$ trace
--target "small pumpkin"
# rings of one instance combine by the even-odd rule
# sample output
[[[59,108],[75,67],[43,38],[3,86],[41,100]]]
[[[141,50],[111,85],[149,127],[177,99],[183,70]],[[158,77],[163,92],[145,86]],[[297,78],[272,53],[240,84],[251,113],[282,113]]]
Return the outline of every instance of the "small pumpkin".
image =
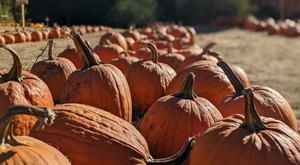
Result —
[[[125,75],[130,65],[138,61],[139,61],[139,59],[133,56],[129,55],[129,53],[125,52],[121,52],[120,55],[125,54],[124,57],[121,57],[117,59],[112,60],[111,63],[119,69],[120,69],[121,72]]]
[[[15,43],[15,39],[14,35],[13,35],[9,33],[5,33],[1,36],[5,39],[5,44],[11,44]]]
[[[67,158],[55,148],[37,139],[31,137],[25,136],[14,136],[13,131],[12,125],[12,121],[16,115],[29,115],[34,117],[38,119],[39,125],[35,128],[38,129],[44,128],[45,124],[49,125],[52,124],[55,117],[55,115],[53,111],[47,108],[36,107],[19,105],[20,106],[13,106],[7,109],[0,119],[0,125],[1,129],[0,134],[1,141],[0,148],[0,164],[10,165],[23,164],[51,165],[72,165]]]
[[[24,33],[17,30],[15,30],[17,31],[13,34],[15,39],[15,43],[19,43],[26,42],[26,37]]]
[[[30,32],[25,30],[23,33],[24,33],[26,38],[26,42],[30,42],[32,40],[31,33]]]
[[[169,53],[165,54],[159,56],[159,60],[160,62],[168,64],[168,65],[174,69],[177,73],[181,70],[181,66],[184,61],[185,61],[185,57],[181,54],[175,52],[173,47],[171,43],[169,43],[168,52]]]
[[[123,51],[127,51],[128,49],[128,48],[125,37],[121,34],[118,32],[108,32],[104,34],[100,39],[99,44],[101,45],[107,41],[105,40],[109,40],[111,43],[116,44],[120,46],[125,50]]]
[[[84,42],[81,37],[77,31],[71,31],[70,35],[71,35],[80,56],[80,57],[84,63],[84,67],[83,68],[72,73],[69,77],[66,83],[63,91],[61,97],[61,103],[80,103],[90,105],[106,110],[119,117],[129,122],[131,121],[132,113],[132,103],[131,96],[128,84],[125,77],[120,70],[111,64],[107,63],[100,63],[94,58],[92,49],[87,42]]]
[[[256,104],[254,100],[254,96],[252,90],[248,88],[243,91],[245,106],[244,110],[245,115],[235,114],[217,122],[201,135],[196,137],[196,143],[193,148],[190,158],[190,162],[189,165],[213,165],[228,164],[249,165],[247,164],[264,165],[268,164],[285,165],[293,165],[300,164],[300,136],[294,131],[281,121],[275,119],[262,116],[259,115],[256,110]]]
[[[157,49],[155,45],[151,43],[145,43],[145,46],[151,50],[152,60],[141,60],[132,64],[129,68],[126,74],[126,78],[128,82],[130,89],[133,102],[133,109],[139,111],[146,112],[151,105],[159,98],[166,94],[166,90],[171,80],[175,77],[176,73],[171,67],[166,64],[158,62],[158,54]]]
[[[72,103],[56,105],[54,109],[53,109],[56,114],[55,122],[51,127],[47,127],[42,131],[35,131],[31,133],[32,136],[51,144],[56,147],[71,160],[73,165],[81,165],[85,164],[92,165],[104,164],[125,165],[165,164],[177,164],[184,163],[188,157],[193,143],[193,138],[189,139],[183,148],[175,155],[169,158],[158,160],[151,157],[145,140],[141,134],[131,124],[112,114],[103,110],[87,105]]]
[[[154,103],[152,105],[146,113],[139,124],[138,129],[144,137],[149,145],[149,149],[153,157],[159,158],[166,157],[175,154],[182,146],[188,138],[202,133],[213,124],[217,121],[223,119],[222,115],[209,101],[194,94],[192,87],[194,82],[195,76],[193,73],[189,73],[183,83],[180,91],[177,93],[171,95],[167,95],[160,98]]]
[[[31,41],[36,42],[44,40],[43,39],[43,35],[41,31],[35,31],[31,32],[31,39],[32,37]]]
[[[0,44],[5,44],[5,39],[1,34],[0,37]]]
[[[55,103],[59,103],[60,101],[61,94],[64,87],[65,83],[72,72],[74,72],[76,69],[75,65],[69,60],[65,58],[60,57],[54,58],[53,55],[54,40],[49,40],[47,46],[48,44],[48,59],[44,60],[38,62],[33,65],[30,72],[36,75],[40,78],[46,83],[50,90],[52,94]]]
[[[122,34],[125,38],[129,37],[134,39],[135,42],[140,40],[141,39],[141,35],[140,34],[136,29],[134,25],[131,25],[128,30],[124,31]]]
[[[50,91],[47,85],[43,81],[33,74],[22,70],[22,65],[18,56],[16,52],[6,45],[0,45],[0,47],[9,51],[13,58],[13,65],[10,71],[0,70],[0,114],[3,114],[7,108],[13,105],[21,104],[25,105],[44,106],[52,108],[54,105],[52,96]],[[14,120],[14,134],[19,135],[27,135],[37,120],[31,116],[21,115],[17,115]]]
[[[257,111],[262,115],[267,117],[271,117],[278,120],[282,121],[294,130],[297,131],[297,120],[295,115],[290,105],[278,92],[271,88],[263,86],[256,85],[251,87],[255,96],[254,100],[255,102]],[[244,96],[242,92],[245,88],[241,81],[237,77],[228,64],[223,61],[218,62],[218,64],[223,70],[226,74],[233,85],[234,91],[226,96],[220,103],[217,107],[220,111],[224,117],[234,114],[239,113],[237,114],[242,114],[244,109],[243,110],[244,104]]]
[[[116,58],[119,58],[119,54],[124,51],[123,48],[118,45],[114,44],[113,44],[108,40],[107,40],[101,45],[99,45],[99,44],[95,47],[93,51],[98,55],[102,62],[109,62]]]

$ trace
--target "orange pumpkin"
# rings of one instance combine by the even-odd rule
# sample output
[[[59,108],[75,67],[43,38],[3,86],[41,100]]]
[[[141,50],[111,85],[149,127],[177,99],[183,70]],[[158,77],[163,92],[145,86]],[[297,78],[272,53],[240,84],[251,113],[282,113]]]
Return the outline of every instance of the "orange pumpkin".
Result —
[[[231,67],[234,72],[244,86],[245,87],[250,87],[250,83],[247,75],[245,71],[240,67],[236,65],[231,65]]]
[[[36,75],[40,78],[46,83],[50,90],[52,94],[55,103],[59,103],[62,91],[64,87],[65,83],[72,72],[74,72],[76,69],[75,65],[69,60],[65,58],[59,57],[54,59],[53,54],[53,50],[54,42],[53,40],[49,40],[48,45],[49,43],[48,59],[40,61],[34,64],[30,72]]]
[[[128,30],[124,31],[122,34],[125,38],[129,37],[134,39],[135,42],[140,40],[141,39],[141,35],[140,34],[135,28],[135,26],[130,26]]]
[[[300,136],[281,121],[271,118],[260,116],[257,112],[255,106],[257,105],[254,100],[254,96],[251,89],[246,89],[242,92],[244,93],[245,105],[244,111],[245,115],[236,114],[228,117],[216,123],[201,135],[196,137],[196,143],[193,148],[190,158],[190,162],[189,165],[209,165],[232,164],[244,165],[248,164],[263,165],[293,165],[300,164]]]
[[[60,29],[52,29],[49,33],[48,38],[50,39],[61,38],[62,35],[61,34]]]
[[[100,39],[99,44],[101,45],[107,41],[105,40],[109,40],[112,43],[120,46],[125,50],[123,51],[127,51],[128,49],[128,48],[125,37],[118,32],[108,32],[104,34]]]
[[[31,31],[31,36],[32,40],[30,41],[36,42],[44,40],[43,39],[43,35],[41,31],[33,31],[32,33]]]
[[[24,33],[17,30],[13,35],[15,39],[15,43],[19,43],[26,42],[26,37]]]
[[[51,165],[72,165],[67,158],[55,148],[37,139],[26,136],[14,136],[12,129],[12,121],[15,115],[29,115],[35,118],[39,118],[39,126],[35,129],[41,129],[47,124],[52,124],[55,117],[55,113],[47,108],[40,108],[28,106],[12,106],[4,113],[0,119],[0,125],[1,129],[0,134],[1,139],[0,152],[0,164],[10,165],[23,164]]]
[[[120,117],[127,121],[131,122],[132,112],[132,103],[131,96],[128,84],[125,77],[119,69],[112,65],[107,63],[100,63],[94,58],[92,49],[87,43],[83,41],[81,37],[77,31],[71,31],[70,35],[71,35],[74,42],[81,58],[85,63],[83,68],[72,73],[69,77],[66,83],[63,91],[61,97],[61,103],[80,103],[94,106],[108,111],[115,115]]]
[[[97,54],[102,62],[109,62],[116,58],[119,58],[119,54],[124,51],[123,48],[119,46],[120,45],[112,44],[109,40],[105,40],[107,41],[105,42],[101,45],[98,44],[94,49],[93,51]]]
[[[121,54],[119,55],[124,54],[126,55],[123,57],[121,57],[117,59],[112,60],[111,63],[119,69],[120,69],[121,72],[125,75],[130,65],[138,61],[139,61],[139,59],[133,56],[131,56],[126,52],[121,52],[123,53],[119,53]]]
[[[151,43],[146,43],[145,46],[151,50],[152,60],[142,60],[132,64],[127,71],[126,76],[131,92],[133,103],[133,109],[139,111],[146,112],[151,105],[159,98],[166,94],[166,89],[170,81],[175,77],[176,73],[171,67],[166,64],[158,62],[158,55],[157,50],[155,45]]]
[[[38,131],[32,132],[32,136],[51,144],[56,147],[71,160],[73,165],[96,165],[100,164],[111,165],[126,165],[139,164],[143,165],[150,164],[161,164],[166,163],[170,164],[183,163],[189,155],[193,143],[193,139],[189,139],[184,148],[177,154],[170,158],[162,160],[153,159],[150,155],[146,141],[143,137],[131,124],[108,112],[91,106],[80,104],[71,103],[58,105],[53,109],[56,114],[55,122],[51,127],[47,127],[42,131]]]
[[[165,54],[159,56],[159,61],[163,63],[167,64],[174,69],[177,73],[181,70],[181,66],[184,61],[185,61],[185,57],[182,55],[178,53],[174,52],[174,47],[173,49],[172,44],[169,44],[168,51],[168,52],[169,53]]]
[[[285,123],[294,130],[297,131],[297,122],[296,117],[291,107],[285,99],[276,91],[268,87],[262,86],[252,86],[252,88],[255,98],[254,98],[257,110],[261,115],[283,121]],[[219,105],[216,105],[224,117],[231,115],[236,113],[241,114],[243,113],[244,102],[242,101],[244,100],[242,92],[245,88],[244,86],[236,76],[230,67],[225,63],[225,62],[221,61],[217,63],[224,71],[233,85],[235,90],[235,91],[227,95]]]
[[[184,82],[183,83],[181,90],[177,93],[159,98],[155,103],[154,102],[142,119],[138,127],[138,129],[147,141],[152,156],[160,158],[170,156],[176,153],[182,146],[185,142],[188,137],[194,136],[202,133],[213,124],[217,121],[223,118],[219,111],[207,100],[201,97],[197,97],[194,93],[192,88],[195,77],[194,73],[189,73]]]
[[[26,38],[26,42],[30,42],[32,40],[31,33],[27,31],[22,32],[24,33]]]
[[[1,34],[0,37],[0,44],[5,44],[5,39]]]
[[[19,104],[41,106],[46,106],[52,108],[54,105],[52,96],[49,89],[45,83],[40,79],[36,76],[26,71],[22,71],[22,66],[19,58],[15,51],[5,45],[0,45],[0,48],[3,48],[9,51],[12,56],[14,61],[12,67],[9,72],[5,70],[0,70],[0,114],[3,114],[8,107]],[[17,115],[14,121],[14,133],[17,135],[28,135],[30,130],[33,126],[36,121],[35,117],[23,115]]]
[[[15,39],[14,35],[13,35],[9,33],[6,33],[1,36],[3,36],[5,40],[5,44],[11,44],[15,43]]]

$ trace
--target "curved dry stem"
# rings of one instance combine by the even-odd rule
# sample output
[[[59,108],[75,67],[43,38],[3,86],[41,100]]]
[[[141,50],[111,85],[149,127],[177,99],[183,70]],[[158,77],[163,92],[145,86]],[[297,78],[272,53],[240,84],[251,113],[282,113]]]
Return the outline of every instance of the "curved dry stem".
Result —
[[[250,132],[252,133],[259,132],[262,130],[266,129],[267,127],[262,121],[257,111],[256,110],[254,103],[254,97],[252,89],[248,88],[247,88],[241,92],[244,94],[245,104],[245,118],[243,123],[241,127],[245,128],[246,129]]]
[[[158,63],[158,51],[156,47],[153,43],[144,43],[145,47],[150,49],[152,57],[152,61],[155,63]]]
[[[181,87],[181,90],[177,93],[173,95],[176,97],[178,97],[183,99],[187,99],[194,100],[197,96],[193,91],[193,85],[195,80],[195,76],[191,71],[186,77]]]
[[[16,115],[23,114],[30,115],[34,116],[38,118],[39,126],[36,128],[40,129],[44,128],[45,125],[51,125],[53,122],[55,118],[55,112],[50,109],[46,107],[38,107],[21,105],[17,105],[15,106],[9,107],[7,111],[1,116],[0,121],[0,134],[1,142],[0,146],[1,148],[13,145],[15,146],[18,145],[26,144],[26,142],[20,141],[19,141],[14,137],[13,132],[13,126],[12,122],[15,116]]]
[[[191,152],[193,144],[195,143],[195,139],[194,137],[190,137],[180,151],[178,152],[174,155],[170,157],[166,158],[158,159],[154,159],[150,157],[147,161],[146,164],[149,165],[181,165],[185,163],[189,156]]]
[[[52,39],[51,38],[48,42],[49,46],[48,51],[48,60],[54,60],[53,55],[53,48],[55,44],[54,40]]]
[[[15,81],[19,82],[23,81],[22,72],[22,65],[20,61],[20,59],[16,52],[13,49],[6,45],[0,44],[0,48],[7,49],[5,50],[9,51],[13,58],[13,65],[9,72],[8,73],[3,75],[2,77],[5,82],[10,81]]]
[[[207,54],[210,49],[216,45],[216,42],[211,42],[207,44],[203,49],[203,50],[200,55],[202,55]]]

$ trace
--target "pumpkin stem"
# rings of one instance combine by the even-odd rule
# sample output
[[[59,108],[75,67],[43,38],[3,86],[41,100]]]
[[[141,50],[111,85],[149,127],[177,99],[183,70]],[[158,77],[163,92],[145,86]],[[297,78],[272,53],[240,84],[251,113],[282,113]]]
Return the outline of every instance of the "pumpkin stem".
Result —
[[[41,54],[38,55],[33,64],[31,68],[33,68],[33,67],[41,56],[43,55],[46,50],[49,46],[50,44],[50,40],[49,40],[44,48],[41,53]],[[50,48],[48,51],[48,59],[49,57]]]
[[[48,60],[54,60],[53,55],[53,48],[55,43],[53,39],[50,39],[48,42],[49,46],[48,51]]]
[[[2,77],[5,82],[10,81],[15,81],[19,82],[23,81],[23,78],[21,73],[22,71],[22,65],[20,61],[20,59],[16,52],[12,49],[9,46],[0,44],[0,48],[7,49],[5,50],[9,51],[13,58],[13,65],[9,72],[3,75]]]
[[[168,52],[167,50],[168,54],[170,54],[174,52],[174,50],[173,46],[171,42],[169,42],[168,45]]]
[[[111,41],[107,39],[103,42],[103,45],[112,45]]]
[[[240,96],[243,95],[242,92],[245,88],[244,86],[231,68],[227,63],[223,61],[219,61],[217,64],[224,72],[230,81],[234,88],[236,93],[236,96]]]
[[[1,117],[0,120],[0,135],[1,141],[0,148],[6,147],[12,145],[16,146],[17,145],[21,145],[26,144],[26,142],[20,141],[19,141],[14,137],[13,132],[13,126],[12,122],[15,116],[16,115],[23,114],[30,115],[34,116],[38,118],[38,123],[39,123],[36,128],[37,129],[43,129],[46,124],[50,126],[53,122],[55,118],[55,112],[50,109],[46,107],[37,107],[21,105],[11,106]]]
[[[245,102],[245,119],[242,125],[242,127],[246,129],[252,133],[256,132],[256,133],[267,128],[266,126],[262,121],[257,111],[256,110],[254,103],[254,97],[252,89],[248,88],[246,88],[242,93],[244,94]]]
[[[211,42],[207,44],[203,49],[203,50],[200,55],[202,55],[207,54],[212,47],[216,45],[216,42]]]
[[[129,57],[129,53],[124,51],[123,51],[119,53],[119,57],[120,56],[124,55],[124,57]]]
[[[155,63],[158,63],[158,51],[156,47],[153,43],[145,43],[145,48],[149,48],[151,52],[152,57],[152,61]]]
[[[88,42],[84,42],[80,35],[78,31],[74,31],[74,30],[70,32],[70,35],[73,40],[77,50],[84,65],[84,69],[92,66],[97,65],[99,64],[95,58],[93,54],[93,51],[91,50],[91,46],[86,43]]]
[[[165,165],[180,165],[185,163],[185,162],[188,158],[191,152],[193,144],[195,143],[195,139],[194,137],[190,137],[180,151],[178,152],[174,155],[170,157],[166,158],[158,159],[154,159],[151,157],[147,160],[146,164],[149,165],[158,165],[156,164]]]
[[[183,99],[187,99],[194,100],[197,96],[193,91],[193,85],[195,80],[195,76],[191,71],[186,77],[182,85],[181,90],[177,93],[173,95],[176,97],[178,97]]]

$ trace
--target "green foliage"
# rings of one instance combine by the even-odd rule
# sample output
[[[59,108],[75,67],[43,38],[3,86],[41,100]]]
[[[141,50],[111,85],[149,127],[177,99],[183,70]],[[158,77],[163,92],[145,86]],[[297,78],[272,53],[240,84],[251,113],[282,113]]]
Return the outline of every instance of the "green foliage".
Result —
[[[156,1],[154,0],[118,0],[115,5],[111,8],[108,14],[108,18],[112,24],[117,24],[122,27],[127,27],[131,24],[135,24],[138,26],[144,25],[155,20]]]
[[[1,0],[0,3],[0,15],[6,15],[8,16],[7,21],[12,22],[14,21],[14,16],[13,18],[12,10],[11,6],[15,6],[14,5],[15,0]],[[3,20],[0,16],[0,22],[4,22],[7,20]]]
[[[246,15],[254,11],[255,7],[251,4],[249,0],[176,0],[176,4],[177,18],[181,20],[183,23],[190,24],[194,24],[205,23],[213,20],[219,17],[241,17]]]

